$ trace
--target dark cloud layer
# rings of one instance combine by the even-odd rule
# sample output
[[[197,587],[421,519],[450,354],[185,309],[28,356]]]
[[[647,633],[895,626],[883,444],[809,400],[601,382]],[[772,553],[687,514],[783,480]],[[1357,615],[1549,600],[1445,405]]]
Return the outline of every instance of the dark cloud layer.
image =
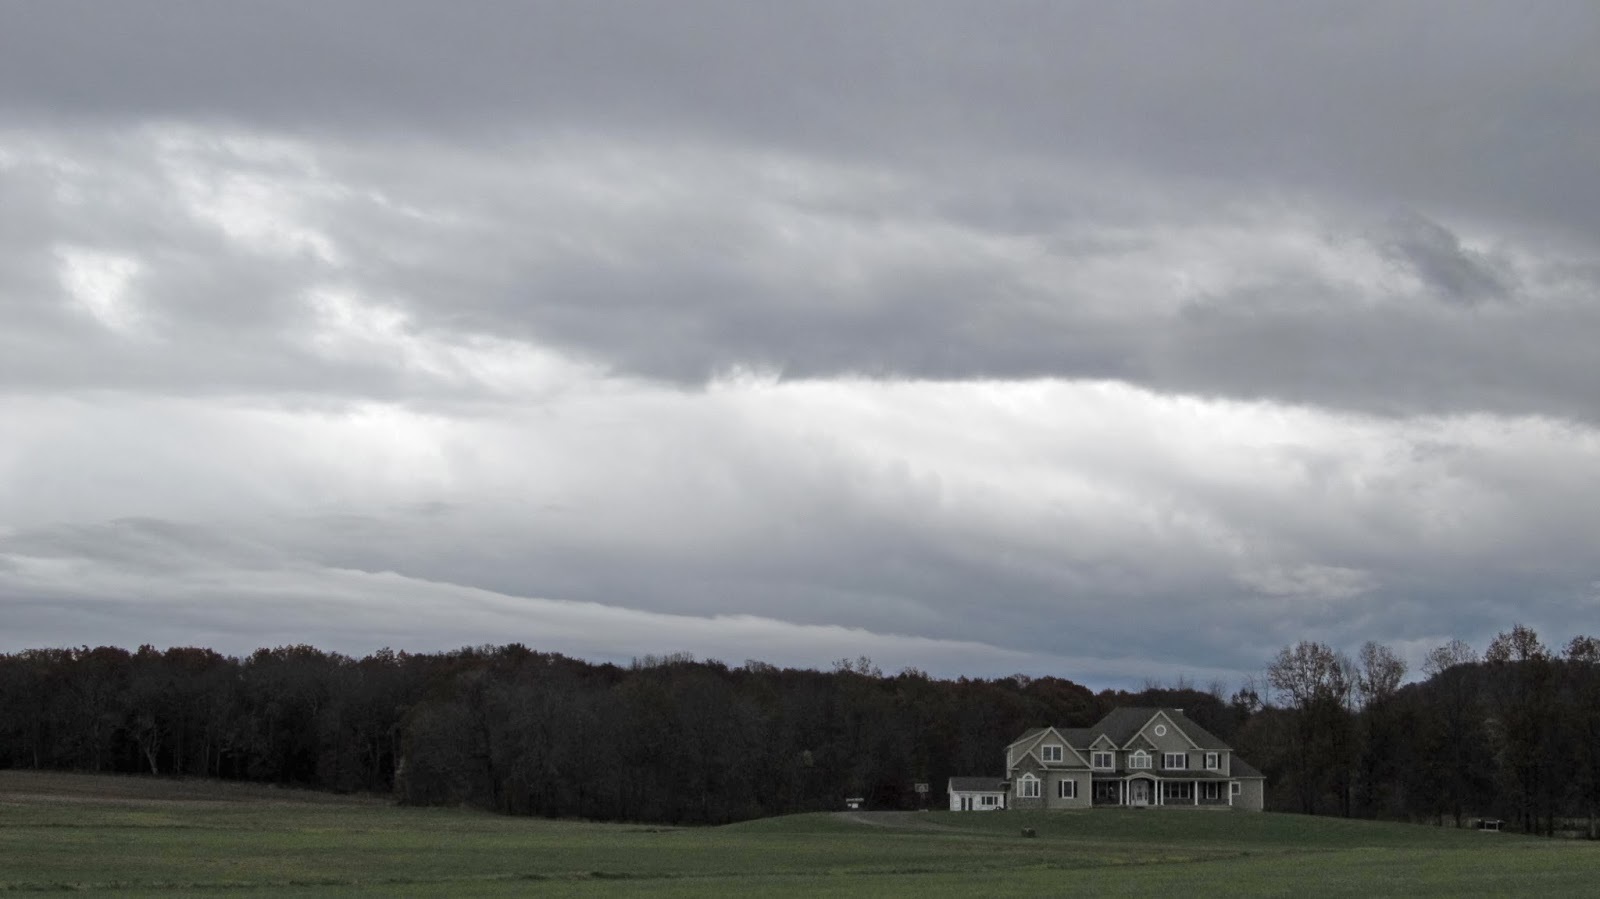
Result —
[[[792,156],[746,156],[722,147],[664,148],[593,139],[389,151],[370,142],[317,144],[134,131],[95,146],[60,141],[0,172],[0,188],[10,199],[9,331],[0,382],[94,388],[464,398],[468,387],[390,363],[393,349],[367,354],[327,349],[329,315],[367,317],[352,328],[387,328],[387,341],[508,339],[555,348],[620,373],[698,385],[730,372],[755,370],[791,380],[851,376],[950,379],[1084,378],[1122,380],[1164,391],[1269,400],[1389,415],[1487,412],[1600,420],[1600,359],[1589,338],[1600,329],[1600,262],[1490,233],[1470,239],[1418,211],[1357,215],[1311,200],[1285,204],[1246,190],[1219,208],[1206,191],[1155,173],[1140,183],[1170,187],[1159,199],[1092,182],[1097,172],[974,177],[940,170],[829,165]],[[127,259],[131,338],[72,305],[71,251]],[[328,297],[349,297],[355,312],[329,306]]]
[[[1463,213],[1493,208],[1533,224],[1558,223],[1594,230],[1597,187],[1587,173],[1599,126],[1592,115],[1600,80],[1592,52],[1600,15],[1587,3],[1479,4],[1467,15],[1449,1],[1377,5],[1226,3],[807,4],[777,8],[737,3],[541,3],[292,2],[253,7],[170,0],[133,6],[77,2],[6,5],[0,59],[0,103],[46,115],[219,119],[278,128],[449,135],[517,130],[670,133],[873,158],[952,154],[975,165],[1001,163],[1008,155],[1085,156],[1195,175],[1410,198]]]

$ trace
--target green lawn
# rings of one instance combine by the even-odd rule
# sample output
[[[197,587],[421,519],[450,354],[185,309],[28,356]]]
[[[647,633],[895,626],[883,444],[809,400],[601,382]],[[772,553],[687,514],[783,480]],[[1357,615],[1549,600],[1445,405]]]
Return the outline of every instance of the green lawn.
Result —
[[[1188,810],[1055,813],[800,815],[716,828],[681,829],[504,818],[465,810],[397,808],[386,803],[235,785],[0,771],[0,892],[80,890],[120,896],[364,896],[659,895],[843,896],[1154,895],[1182,889],[1203,896],[1456,896],[1593,895],[1600,886],[1600,845],[1440,829],[1282,815]],[[1019,836],[1024,826],[1036,829],[1037,839]]]

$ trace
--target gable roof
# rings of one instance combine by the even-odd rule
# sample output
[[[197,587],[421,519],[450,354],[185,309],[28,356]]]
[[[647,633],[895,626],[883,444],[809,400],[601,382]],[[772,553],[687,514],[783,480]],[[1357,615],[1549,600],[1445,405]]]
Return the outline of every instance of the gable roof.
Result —
[[[1010,744],[1008,744],[1008,748],[1017,744],[1028,740],[1045,732],[1049,728],[1041,727],[1036,727],[1029,729]]]
[[[1148,722],[1157,710],[1152,708],[1130,707],[1121,707],[1112,710],[1095,725],[1095,729],[1106,734],[1117,746],[1122,747],[1129,743]]]
[[[968,792],[1006,792],[1006,786],[1004,780],[988,777],[950,777],[948,787],[949,792],[963,791]]]
[[[1053,735],[1065,745],[1066,750],[1080,762],[1087,766],[1088,761],[1079,750],[1085,744],[1075,739],[1075,735],[1080,735],[1086,730],[1047,727],[1030,729],[1021,737],[1007,746],[1008,763],[1014,766],[1020,764],[1022,759],[1031,756],[1041,765],[1047,764],[1039,750],[1044,745],[1062,745],[1046,738]],[[1028,744],[1028,748],[1019,753],[1014,752],[1016,746]]]
[[[1125,746],[1158,714],[1163,714],[1201,750],[1226,751],[1231,748],[1218,738],[1185,716],[1180,710],[1173,708],[1135,707],[1120,707],[1109,713],[1096,724],[1092,730],[1103,732],[1119,746]]]

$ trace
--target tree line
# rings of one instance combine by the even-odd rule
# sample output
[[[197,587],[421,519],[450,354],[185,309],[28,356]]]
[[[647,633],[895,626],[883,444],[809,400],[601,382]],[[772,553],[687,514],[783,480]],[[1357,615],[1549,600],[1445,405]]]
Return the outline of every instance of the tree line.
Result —
[[[197,648],[112,647],[28,650],[0,656],[0,767],[198,776],[383,794],[414,804],[469,804],[511,814],[678,823],[717,823],[781,813],[838,808],[845,796],[858,796],[878,808],[913,808],[938,799],[948,776],[1000,774],[1005,746],[1027,728],[1048,723],[1081,728],[1120,705],[1178,706],[1266,773],[1270,809],[1459,823],[1471,816],[1498,816],[1535,832],[1553,832],[1574,818],[1592,825],[1600,797],[1600,641],[1580,636],[1556,654],[1521,626],[1494,639],[1481,657],[1458,641],[1434,651],[1419,682],[1405,684],[1406,667],[1392,651],[1371,643],[1353,660],[1318,642],[1286,647],[1256,680],[1231,693],[1187,683],[1095,692],[1062,677],[939,680],[913,669],[886,675],[867,659],[839,660],[830,671],[779,668],[753,660],[737,666],[680,655],[640,658],[630,665],[596,664],[515,644],[425,655],[384,650],[359,659],[300,645],[261,650],[240,659]],[[932,784],[931,797],[913,792],[917,782]]]
[[[1428,653],[1420,681],[1403,685],[1407,666],[1388,648],[1368,642],[1354,660],[1321,643],[1305,642],[1283,649],[1267,668],[1262,686],[1275,701],[1265,701],[1253,684],[1235,694],[1232,701],[1249,712],[1234,746],[1268,775],[1271,807],[1308,813],[1432,821],[1460,826],[1472,817],[1497,817],[1530,834],[1577,830],[1594,840],[1600,803],[1600,638],[1579,635],[1558,652],[1547,646],[1532,629],[1519,625],[1494,637],[1482,654],[1456,639]]]

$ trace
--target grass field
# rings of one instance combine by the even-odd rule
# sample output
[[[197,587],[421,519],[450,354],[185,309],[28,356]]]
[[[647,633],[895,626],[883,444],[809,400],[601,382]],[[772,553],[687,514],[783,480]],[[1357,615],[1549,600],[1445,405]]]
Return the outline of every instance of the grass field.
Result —
[[[1600,889],[1600,844],[1299,816],[1187,810],[1060,813],[907,813],[798,815],[722,827],[685,829],[507,818],[463,810],[397,808],[385,802],[230,784],[0,771],[0,893],[86,891],[118,896],[485,896],[539,895],[958,896],[1035,895],[1145,896],[1181,890],[1204,896],[1594,896]],[[1037,839],[1019,836],[1024,826],[1036,829]]]

